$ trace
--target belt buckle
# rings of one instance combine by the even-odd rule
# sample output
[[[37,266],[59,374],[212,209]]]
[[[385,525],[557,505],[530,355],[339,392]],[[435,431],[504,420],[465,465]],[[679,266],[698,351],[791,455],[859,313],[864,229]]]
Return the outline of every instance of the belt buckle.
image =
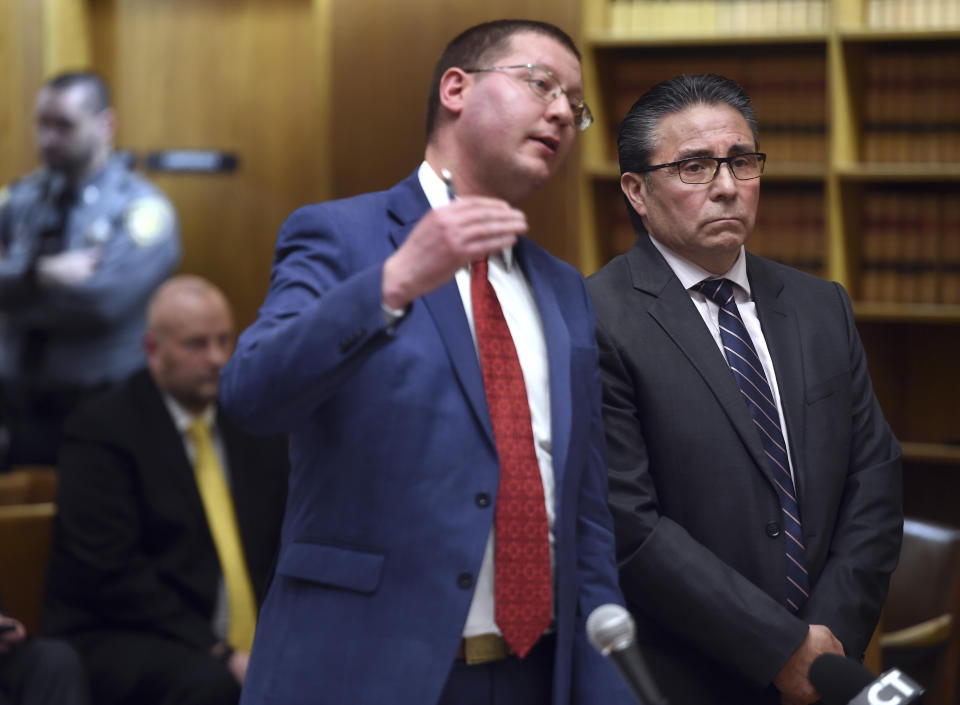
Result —
[[[462,642],[465,662],[469,665],[474,665],[502,660],[506,658],[511,652],[502,636],[495,633],[490,633],[469,637],[465,637]]]

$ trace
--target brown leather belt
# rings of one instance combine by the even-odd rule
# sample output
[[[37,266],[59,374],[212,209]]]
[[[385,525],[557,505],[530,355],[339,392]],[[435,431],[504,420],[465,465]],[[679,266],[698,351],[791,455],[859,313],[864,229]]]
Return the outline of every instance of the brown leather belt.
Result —
[[[502,660],[512,653],[509,647],[501,635],[492,633],[462,638],[455,658],[464,660],[468,665],[472,665]]]

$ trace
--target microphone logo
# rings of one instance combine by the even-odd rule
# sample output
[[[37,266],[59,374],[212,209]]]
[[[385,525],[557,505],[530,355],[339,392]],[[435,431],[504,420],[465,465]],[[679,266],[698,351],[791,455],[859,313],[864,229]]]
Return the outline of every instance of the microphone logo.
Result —
[[[920,687],[898,669],[890,669],[868,689],[867,695],[868,705],[901,705],[908,702],[908,698],[920,692]]]

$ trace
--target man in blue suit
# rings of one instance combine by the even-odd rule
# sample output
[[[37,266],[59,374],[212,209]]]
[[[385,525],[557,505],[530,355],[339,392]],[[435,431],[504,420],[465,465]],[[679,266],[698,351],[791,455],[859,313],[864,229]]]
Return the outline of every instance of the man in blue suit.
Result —
[[[425,160],[411,176],[387,191],[301,208],[290,216],[279,234],[270,290],[255,324],[245,332],[222,376],[221,399],[226,410],[250,431],[291,433],[291,486],[276,574],[262,610],[241,702],[417,705],[631,703],[616,671],[585,643],[584,620],[597,605],[620,601],[606,488],[594,317],[583,277],[522,236],[528,228],[518,205],[553,176],[591,115],[583,102],[580,57],[571,39],[551,24],[510,20],[474,26],[452,41],[437,64],[430,99]]]

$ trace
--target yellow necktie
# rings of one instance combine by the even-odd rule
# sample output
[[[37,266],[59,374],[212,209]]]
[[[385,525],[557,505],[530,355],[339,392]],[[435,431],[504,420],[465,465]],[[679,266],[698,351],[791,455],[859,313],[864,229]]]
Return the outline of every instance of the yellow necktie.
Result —
[[[252,645],[257,615],[256,604],[242,547],[232,498],[226,478],[213,446],[209,426],[200,418],[193,420],[187,430],[195,452],[195,477],[205,510],[209,527],[216,547],[225,583],[229,608],[227,643],[232,647],[239,650],[249,652]]]

